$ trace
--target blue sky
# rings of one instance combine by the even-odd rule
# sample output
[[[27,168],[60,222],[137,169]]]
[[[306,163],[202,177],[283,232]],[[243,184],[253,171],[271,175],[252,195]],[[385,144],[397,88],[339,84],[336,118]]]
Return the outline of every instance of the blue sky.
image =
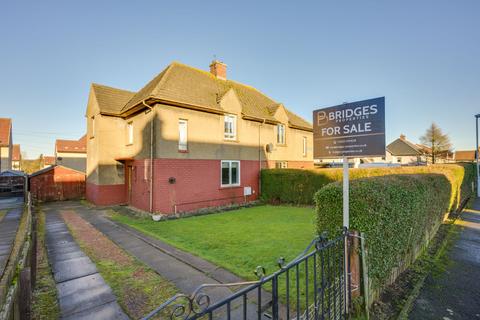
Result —
[[[79,138],[85,131],[85,111],[90,83],[95,82],[131,90],[138,90],[172,61],[176,60],[206,70],[214,55],[228,64],[228,77],[256,87],[311,122],[313,109],[380,96],[386,96],[386,117],[387,143],[403,133],[415,143],[433,120],[449,134],[456,150],[473,149],[475,140],[474,114],[480,112],[480,1],[313,1],[309,2],[251,1],[49,1],[42,1],[5,1],[0,4],[0,85],[2,96],[0,103],[0,117],[13,117],[14,143],[20,143],[30,158],[40,153],[53,154],[54,138]]]

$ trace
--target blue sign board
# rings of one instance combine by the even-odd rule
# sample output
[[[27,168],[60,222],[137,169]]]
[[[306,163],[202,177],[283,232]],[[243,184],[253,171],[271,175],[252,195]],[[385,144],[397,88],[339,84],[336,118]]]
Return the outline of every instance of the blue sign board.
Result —
[[[314,153],[314,158],[366,157],[385,156],[385,97],[378,98],[354,102],[316,110],[313,113]]]

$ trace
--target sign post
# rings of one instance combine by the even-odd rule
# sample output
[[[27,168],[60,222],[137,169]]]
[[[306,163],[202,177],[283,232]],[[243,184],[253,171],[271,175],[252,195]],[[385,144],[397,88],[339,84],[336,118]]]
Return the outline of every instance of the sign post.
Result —
[[[349,158],[385,156],[385,97],[353,102],[317,110],[313,111],[314,159],[343,159],[343,226],[347,231],[349,227]],[[344,276],[345,282],[346,306],[349,305],[349,299],[350,295],[349,288],[350,277],[349,272],[349,263],[348,240],[346,236],[345,251],[345,272]]]
[[[349,227],[349,166],[348,157],[343,157],[343,225],[348,231]]]

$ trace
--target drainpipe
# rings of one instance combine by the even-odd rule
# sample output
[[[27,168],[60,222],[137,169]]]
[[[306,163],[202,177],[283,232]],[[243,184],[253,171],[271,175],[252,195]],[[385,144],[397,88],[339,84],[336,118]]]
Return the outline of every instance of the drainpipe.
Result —
[[[153,149],[154,151],[153,145],[154,119],[154,115],[152,112],[152,119],[150,123],[150,183],[149,190],[150,188],[149,197],[149,209],[150,213],[153,213]],[[145,100],[142,100],[142,104],[148,108],[152,111],[153,111],[153,107],[147,104],[146,104]]]
[[[258,188],[258,197],[260,197],[261,191],[261,169],[262,171],[261,154],[262,149],[261,140],[261,129],[265,123],[265,120],[267,119],[263,119],[263,122],[259,124],[259,133],[258,144],[259,150],[258,148],[259,157],[258,155],[259,161],[259,180],[258,178],[259,183]]]

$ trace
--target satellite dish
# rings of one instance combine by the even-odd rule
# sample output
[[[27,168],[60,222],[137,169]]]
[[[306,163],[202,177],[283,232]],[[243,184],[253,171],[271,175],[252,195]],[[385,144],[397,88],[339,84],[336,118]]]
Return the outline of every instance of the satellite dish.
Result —
[[[271,143],[267,143],[265,147],[267,152],[270,153],[273,151],[273,144]]]

